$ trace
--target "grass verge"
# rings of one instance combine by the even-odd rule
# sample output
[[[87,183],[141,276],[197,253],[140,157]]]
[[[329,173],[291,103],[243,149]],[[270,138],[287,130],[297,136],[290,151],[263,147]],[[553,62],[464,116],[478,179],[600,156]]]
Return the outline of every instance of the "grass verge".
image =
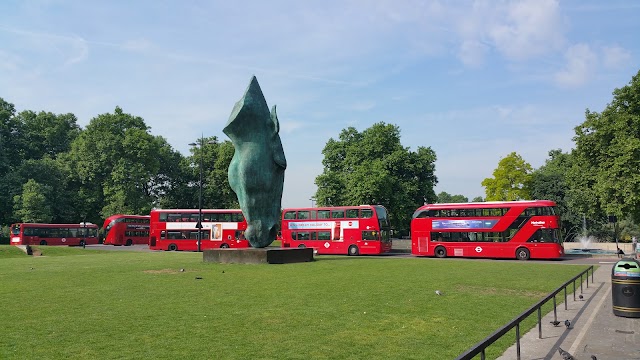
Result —
[[[106,254],[86,251],[83,256],[67,256],[7,258],[0,262],[0,300],[6,306],[0,317],[4,330],[0,342],[0,359],[88,358],[221,359],[362,359],[449,359],[455,357],[500,327],[586,267],[528,262],[439,260],[418,258],[363,258],[324,256],[312,263],[273,265],[204,264],[199,253],[164,252],[150,253],[116,252]],[[507,335],[488,351],[487,358],[495,358],[513,342],[513,336]],[[535,316],[522,328],[534,326]]]

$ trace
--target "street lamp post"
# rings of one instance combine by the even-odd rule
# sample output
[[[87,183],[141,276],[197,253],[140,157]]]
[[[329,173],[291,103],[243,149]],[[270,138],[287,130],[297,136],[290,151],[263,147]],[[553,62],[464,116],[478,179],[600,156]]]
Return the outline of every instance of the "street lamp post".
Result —
[[[195,227],[198,229],[197,248],[197,252],[201,252],[201,248],[202,230],[203,227],[202,222],[202,210],[203,188],[203,152],[204,138],[202,134],[199,144],[200,146],[200,153],[199,176],[199,212],[198,221]],[[196,142],[188,144],[194,147],[198,146]],[[215,141],[210,141],[206,144],[215,144]]]

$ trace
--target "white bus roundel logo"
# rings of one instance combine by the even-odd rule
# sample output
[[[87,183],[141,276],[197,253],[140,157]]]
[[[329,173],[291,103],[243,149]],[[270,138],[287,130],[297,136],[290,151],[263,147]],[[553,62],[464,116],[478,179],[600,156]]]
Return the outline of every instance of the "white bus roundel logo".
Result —
[[[483,249],[479,246],[478,245],[475,249],[475,250],[477,253],[481,253]]]

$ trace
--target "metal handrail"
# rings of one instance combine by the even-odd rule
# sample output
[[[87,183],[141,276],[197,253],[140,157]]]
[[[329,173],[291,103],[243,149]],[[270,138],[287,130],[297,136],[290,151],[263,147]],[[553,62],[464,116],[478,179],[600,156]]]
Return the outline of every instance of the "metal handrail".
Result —
[[[554,321],[557,321],[556,304],[556,300],[555,296],[564,289],[565,310],[567,305],[566,287],[573,282],[574,298],[575,302],[575,281],[580,277],[580,290],[582,294],[583,277],[586,273],[587,289],[589,286],[589,271],[591,271],[591,279],[593,284],[593,265],[566,282],[554,291],[522,313],[505,325],[490,335],[456,358],[456,360],[468,360],[472,359],[479,354],[481,355],[481,360],[485,360],[485,349],[515,327],[516,329],[516,343],[517,359],[520,360],[520,323],[537,310],[538,312],[538,318],[539,338],[542,338],[541,311],[542,306],[553,298],[554,306]]]

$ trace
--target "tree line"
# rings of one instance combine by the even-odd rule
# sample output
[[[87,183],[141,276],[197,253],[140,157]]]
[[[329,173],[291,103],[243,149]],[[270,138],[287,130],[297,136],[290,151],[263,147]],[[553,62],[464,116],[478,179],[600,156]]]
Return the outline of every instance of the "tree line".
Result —
[[[230,141],[219,142],[216,137],[204,138],[202,143],[192,148],[190,156],[185,157],[171,147],[163,137],[151,135],[149,128],[141,117],[128,114],[118,107],[111,113],[98,115],[82,130],[73,114],[55,114],[43,111],[37,113],[30,110],[16,112],[14,105],[0,98],[0,224],[6,225],[15,222],[35,222],[76,223],[85,221],[99,224],[111,214],[148,214],[153,207],[178,208],[198,208],[198,196],[200,160],[203,164],[203,207],[238,208],[237,199],[228,184],[227,169],[235,150]]]
[[[200,160],[203,165],[203,208],[238,208],[238,201],[228,183],[227,170],[234,152],[233,143],[212,137],[201,139],[186,157],[173,149],[164,138],[151,133],[143,118],[125,112],[117,106],[113,112],[95,116],[83,130],[74,115],[28,110],[17,112],[14,105],[0,98],[0,224],[19,222],[75,223],[85,221],[101,224],[103,219],[115,213],[148,214],[152,208],[198,208]],[[547,199],[557,202],[562,217],[563,227],[569,236],[579,235],[586,224],[591,234],[603,237],[613,237],[609,217],[614,214],[619,220],[617,237],[637,235],[640,218],[640,71],[627,85],[614,91],[611,103],[600,113],[586,110],[585,121],[575,128],[574,147],[571,151],[550,150],[545,164],[535,170],[515,151],[502,158],[490,178],[484,179],[485,198],[477,197],[471,201]],[[435,165],[436,153],[429,146],[420,146],[414,151],[401,145],[400,127],[380,122],[360,132],[351,126],[342,130],[337,139],[329,138],[323,150],[323,172],[315,180],[317,190],[314,197],[318,206],[370,204],[382,204],[389,210],[393,228],[407,236],[412,213],[422,204],[436,202],[468,202],[468,197],[441,192],[435,195],[434,188],[438,182]]]
[[[561,216],[565,238],[570,240],[578,236],[593,235],[601,239],[629,239],[633,236],[640,236],[640,176],[640,72],[625,86],[614,91],[611,103],[600,113],[586,110],[585,121],[575,128],[574,147],[569,153],[556,149],[549,150],[545,164],[535,169],[514,151],[500,160],[491,177],[483,180],[482,185],[485,189],[485,198],[477,197],[471,201],[494,201],[548,199],[556,202]],[[414,152],[400,144],[400,129],[396,126],[379,123],[361,132],[351,127],[342,131],[337,140],[330,139],[324,149],[324,172],[315,180],[318,187],[315,197],[319,205],[356,204],[378,203],[388,207],[394,227],[403,234],[408,234],[411,213],[424,203],[439,202],[469,202],[468,197],[442,192],[436,195],[432,189],[438,182],[435,172],[436,153],[430,147],[420,147]],[[618,220],[613,224],[609,221],[614,217]]]

